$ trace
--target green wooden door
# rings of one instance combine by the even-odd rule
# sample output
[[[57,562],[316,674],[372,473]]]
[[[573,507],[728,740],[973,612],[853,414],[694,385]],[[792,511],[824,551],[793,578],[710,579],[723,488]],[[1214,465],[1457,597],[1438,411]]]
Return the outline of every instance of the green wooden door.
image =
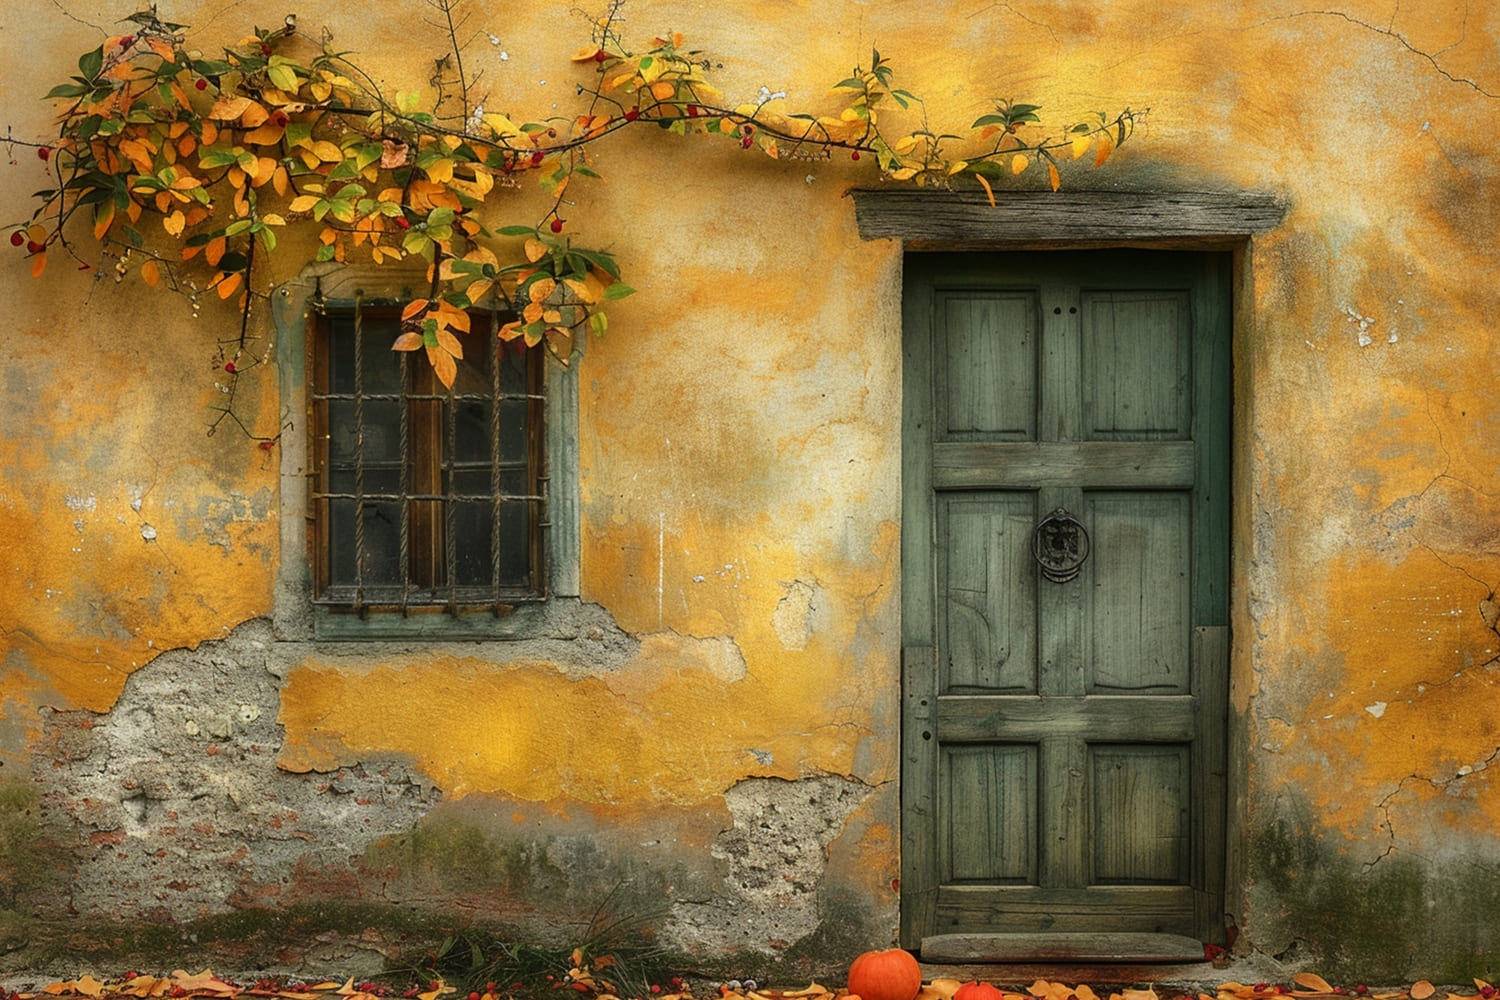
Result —
[[[1134,250],[973,254],[908,254],[904,304],[902,944],[939,933],[1157,932],[1216,940],[1222,935],[1230,384],[1229,262],[1226,255]],[[1062,556],[1086,554],[1070,580],[1067,564],[1048,575],[1039,561],[1050,545]],[[1036,526],[1055,512],[1063,520],[1060,534]]]

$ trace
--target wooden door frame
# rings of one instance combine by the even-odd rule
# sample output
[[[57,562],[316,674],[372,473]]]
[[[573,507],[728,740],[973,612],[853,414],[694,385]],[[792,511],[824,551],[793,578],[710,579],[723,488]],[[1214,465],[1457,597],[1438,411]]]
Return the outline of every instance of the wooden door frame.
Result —
[[[1250,501],[1247,447],[1252,421],[1251,375],[1248,364],[1254,328],[1251,252],[1253,238],[1280,226],[1286,207],[1269,194],[1242,192],[996,192],[993,205],[980,192],[929,192],[902,190],[860,190],[853,192],[858,229],[863,240],[897,239],[905,250],[1071,250],[1113,247],[1231,251],[1231,351],[1232,365],[1230,548],[1229,557],[1231,591],[1247,556],[1243,528]],[[1227,745],[1224,904],[1229,915],[1242,912],[1247,879],[1246,807],[1249,751],[1244,715],[1235,709],[1249,689],[1251,662],[1247,642],[1231,643]],[[907,892],[903,892],[900,944],[914,949],[921,943]],[[903,717],[908,659],[933,656],[932,649],[902,647]],[[1231,623],[1243,622],[1242,599],[1230,602]],[[908,857],[908,831],[901,832],[902,858]]]

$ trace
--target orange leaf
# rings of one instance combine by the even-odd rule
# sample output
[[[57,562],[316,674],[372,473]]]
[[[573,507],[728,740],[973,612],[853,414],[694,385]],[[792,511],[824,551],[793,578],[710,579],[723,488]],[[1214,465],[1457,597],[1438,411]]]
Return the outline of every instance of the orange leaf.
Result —
[[[426,350],[427,355],[440,382],[447,388],[451,388],[456,377],[456,365],[452,356],[440,347],[428,346]],[[434,999],[437,995],[437,990],[431,994]]]
[[[1291,977],[1293,982],[1310,990],[1321,992],[1332,992],[1332,987],[1321,977],[1312,973],[1299,973]]]
[[[43,251],[33,255],[31,273],[33,278],[39,277],[43,273],[46,263],[46,252]]]
[[[453,357],[461,359],[463,355],[462,345],[456,337],[449,331],[440,327],[436,332],[436,338],[440,347]]]
[[[96,240],[102,240],[109,229],[114,219],[115,211],[113,199],[102,203],[96,208],[95,215],[94,235]]]
[[[423,339],[421,335],[415,332],[408,331],[400,335],[395,341],[392,346],[392,350],[399,351],[410,351],[415,350],[423,345]]]
[[[158,263],[154,260],[147,260],[140,266],[140,275],[143,281],[149,286],[154,287],[159,283],[160,277],[160,271]]]
[[[1054,192],[1058,190],[1060,186],[1060,175],[1056,165],[1049,161],[1048,165],[1049,179],[1051,187]]]
[[[227,250],[227,242],[225,237],[220,236],[213,239],[204,247],[204,255],[208,265],[217,266]]]
[[[992,188],[988,181],[979,173],[974,175],[985,191],[991,208],[996,207],[996,202]]]
[[[233,272],[224,276],[215,286],[218,295],[221,300],[227,300],[239,287],[243,279],[243,272]]]
[[[403,321],[411,319],[426,310],[428,306],[428,299],[415,299],[403,309],[401,316]]]
[[[1101,131],[1099,134],[1099,139],[1094,162],[1096,168],[1102,166],[1108,158],[1114,147],[1114,144],[1108,133]]]
[[[528,239],[524,245],[524,252],[529,262],[535,262],[547,255],[548,248],[546,244],[537,239]]]
[[[1436,992],[1435,988],[1428,980],[1420,980],[1413,984],[1409,992],[1412,1000],[1426,1000]]]

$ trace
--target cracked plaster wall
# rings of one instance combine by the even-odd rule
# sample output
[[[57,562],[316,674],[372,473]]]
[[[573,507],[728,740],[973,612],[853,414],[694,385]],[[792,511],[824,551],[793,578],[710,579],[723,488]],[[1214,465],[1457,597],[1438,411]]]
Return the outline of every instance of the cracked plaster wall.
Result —
[[[849,922],[878,944],[894,922],[898,622],[899,246],[859,242],[842,188],[869,178],[844,161],[777,164],[625,135],[603,165],[608,187],[570,191],[576,214],[642,283],[586,358],[580,377],[584,600],[607,615],[624,645],[601,658],[588,646],[391,645],[335,649],[264,643],[279,563],[279,462],[228,431],[202,435],[219,365],[211,334],[233,318],[213,302],[196,323],[185,306],[54,266],[36,282],[14,258],[1,272],[11,321],[0,398],[0,778],[10,831],[0,866],[0,933],[27,936],[59,900],[177,917],[254,902],[346,898],[514,917],[534,884],[566,902],[546,918],[556,930],[608,879],[632,874],[646,896],[669,900],[682,939],[725,940],[700,901],[730,896],[735,875],[780,856],[772,815],[800,830],[810,819],[768,806],[806,782],[830,817],[861,800],[823,847],[818,919]],[[1040,103],[1050,116],[1150,105],[1149,126],[1095,175],[1073,164],[1066,185],[1272,191],[1289,205],[1285,223],[1241,254],[1236,353],[1233,740],[1239,946],[1307,965],[1461,978],[1497,963],[1485,886],[1496,884],[1497,592],[1500,587],[1500,419],[1495,405],[1499,174],[1493,157],[1500,9],[1478,2],[1299,4],[1192,0],[911,5],[730,5],[698,21],[667,2],[632,0],[632,25],[670,24],[725,60],[717,84],[734,96],[768,86],[810,104],[875,40],[937,121],[972,121],[997,94]],[[49,131],[32,79],[59,77],[135,3],[111,0],[86,11],[56,5],[0,11],[7,105],[18,135]],[[491,24],[510,58],[483,53],[495,103],[529,112],[559,100],[581,26],[559,7]],[[398,5],[320,12],[339,39],[402,79],[420,24]],[[285,16],[282,7],[181,2],[170,17],[209,25],[206,49]],[[241,416],[260,434],[303,432],[263,367],[241,380]],[[42,167],[18,161],[0,195],[5,220],[25,218]],[[790,919],[745,885],[738,892],[765,940]],[[288,233],[287,279],[312,253]],[[543,202],[521,193],[513,218],[541,217]],[[103,896],[60,892],[86,874]],[[776,862],[817,869],[819,851]],[[483,893],[454,874],[479,870]],[[1397,914],[1381,931],[1364,914]]]

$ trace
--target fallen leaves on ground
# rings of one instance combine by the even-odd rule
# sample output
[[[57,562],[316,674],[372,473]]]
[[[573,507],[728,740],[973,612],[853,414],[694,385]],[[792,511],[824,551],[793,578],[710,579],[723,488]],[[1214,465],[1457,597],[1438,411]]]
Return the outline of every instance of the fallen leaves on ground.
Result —
[[[402,991],[375,982],[331,981],[309,984],[293,980],[259,980],[246,986],[204,970],[195,975],[179,969],[167,976],[130,974],[117,980],[100,980],[91,975],[51,984],[32,992],[9,993],[0,988],[0,1000],[45,1000],[50,997],[84,997],[97,1000],[136,998],[140,1000],[160,1000],[264,998],[284,1000],[435,1000],[459,991],[439,980]],[[1406,988],[1373,990],[1362,984],[1351,987],[1333,986],[1317,974],[1301,973],[1293,976],[1289,984],[1227,982],[1217,987],[1217,994],[1199,993],[1183,1000],[1337,1000],[1433,1000],[1440,990],[1425,979]],[[815,983],[800,989],[761,989],[735,981],[695,993],[674,979],[672,992],[653,985],[649,1000],[860,1000],[855,995]],[[1154,989],[1120,989],[1098,994],[1088,984],[1067,984],[1038,979],[1027,987],[999,988],[1004,1000],[1163,1000]],[[595,980],[586,969],[575,969],[557,988],[568,986],[597,1000],[621,1000],[604,980]],[[1475,978],[1473,991],[1449,988],[1439,1000],[1499,1000],[1495,986]],[[916,1000],[950,1000],[962,983],[954,979],[937,978],[924,985]],[[467,1000],[503,1000],[509,993],[491,988],[482,993],[470,993]],[[1168,997],[1182,997],[1181,993],[1169,992]]]

